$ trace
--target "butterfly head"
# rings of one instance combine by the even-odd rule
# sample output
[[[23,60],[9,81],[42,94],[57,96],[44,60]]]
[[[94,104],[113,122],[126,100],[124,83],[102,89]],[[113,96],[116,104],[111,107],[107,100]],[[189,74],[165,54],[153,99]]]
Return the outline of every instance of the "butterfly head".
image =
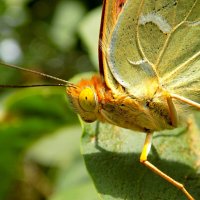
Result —
[[[67,93],[71,103],[74,109],[81,117],[84,121],[89,122],[93,122],[97,119],[98,111],[98,98],[97,93],[93,84],[91,84],[91,81],[83,80],[75,87],[67,87]]]

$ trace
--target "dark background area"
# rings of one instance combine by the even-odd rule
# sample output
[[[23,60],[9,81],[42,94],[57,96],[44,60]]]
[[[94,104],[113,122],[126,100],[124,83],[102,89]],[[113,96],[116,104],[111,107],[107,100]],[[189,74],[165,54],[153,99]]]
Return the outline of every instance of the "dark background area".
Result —
[[[72,110],[66,99],[65,88],[43,88],[9,89],[0,89],[0,175],[1,179],[0,184],[0,200],[43,200],[45,199],[56,200],[78,199],[83,200],[96,199],[96,192],[87,173],[80,153],[79,146],[81,130],[77,117]],[[97,41],[95,43],[95,48],[89,48],[93,42],[88,42],[85,36],[87,31],[92,34],[87,37],[93,38],[92,30],[96,28],[92,25],[87,24],[88,19],[93,21],[99,27],[100,8],[97,12],[98,17],[88,16],[91,12],[95,12],[96,7],[101,5],[102,1],[76,0],[57,0],[53,1],[41,0],[24,0],[18,1],[6,0],[2,0],[0,4],[0,61],[46,73],[63,79],[68,80],[74,76],[83,72],[96,71],[98,67],[97,64],[97,57],[90,54],[94,51],[97,56]],[[0,84],[29,85],[33,84],[56,83],[52,80],[47,80],[43,77],[10,68],[0,65]],[[95,59],[91,59],[92,55]]]

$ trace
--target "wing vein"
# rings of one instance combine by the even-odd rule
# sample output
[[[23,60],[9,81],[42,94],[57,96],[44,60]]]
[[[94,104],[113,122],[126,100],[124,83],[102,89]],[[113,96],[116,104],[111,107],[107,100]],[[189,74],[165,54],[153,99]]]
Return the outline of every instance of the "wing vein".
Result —
[[[200,56],[200,51],[198,52],[190,58],[180,65],[170,73],[169,73],[161,79],[164,81],[165,81],[171,77],[171,76],[175,74],[184,67],[188,65],[188,64],[194,60],[199,56]]]
[[[145,54],[142,46],[140,41],[139,32],[139,17],[142,11],[142,9],[144,5],[144,0],[142,0],[138,11],[137,19],[136,34],[136,42],[140,53],[145,61],[151,66],[157,77],[159,77],[153,63],[150,62],[147,58]]]
[[[184,19],[178,24],[174,27],[168,35],[162,48],[155,63],[155,66],[158,66],[163,56],[165,51],[166,51],[168,45],[172,34],[184,23],[185,23],[187,19],[191,13],[193,9],[196,4],[197,0],[196,0],[189,11],[188,12]]]

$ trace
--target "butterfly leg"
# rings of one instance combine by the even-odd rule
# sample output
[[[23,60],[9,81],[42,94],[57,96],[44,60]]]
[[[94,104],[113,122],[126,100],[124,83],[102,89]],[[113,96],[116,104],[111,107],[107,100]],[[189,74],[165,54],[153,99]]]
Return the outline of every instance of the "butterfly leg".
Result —
[[[196,109],[200,109],[200,104],[186,98],[176,94],[170,94],[171,98],[173,98],[181,101],[192,106],[198,108]]]
[[[167,103],[169,108],[169,112],[172,125],[175,127],[177,127],[178,123],[178,118],[177,114],[176,109],[173,102],[171,97],[169,97],[171,96],[167,97]]]
[[[140,158],[140,162],[143,164],[155,173],[157,174],[172,184],[179,189],[186,195],[189,200],[194,200],[194,199],[185,188],[184,185],[176,181],[166,174],[164,173],[148,161],[147,158],[151,148],[153,134],[151,133],[147,133],[145,141],[142,152]]]

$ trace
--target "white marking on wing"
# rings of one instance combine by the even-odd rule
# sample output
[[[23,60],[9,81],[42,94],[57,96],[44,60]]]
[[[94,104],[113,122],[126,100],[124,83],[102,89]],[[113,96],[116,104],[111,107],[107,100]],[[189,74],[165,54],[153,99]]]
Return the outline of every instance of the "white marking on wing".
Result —
[[[165,19],[161,16],[154,13],[148,13],[150,14],[140,16],[139,20],[139,24],[141,25],[145,25],[146,23],[151,22],[157,25],[162,32],[165,33],[169,33],[172,29],[172,28]]]
[[[128,60],[129,63],[134,66],[138,66],[146,73],[150,76],[155,77],[155,73],[151,65],[149,65],[149,63],[143,59],[142,60],[134,61]]]
[[[140,65],[144,63],[146,63],[146,62],[143,58],[142,60],[136,61],[127,60],[130,61],[128,62],[134,65]]]
[[[186,22],[188,26],[196,26],[200,25],[200,21],[188,21]]]

